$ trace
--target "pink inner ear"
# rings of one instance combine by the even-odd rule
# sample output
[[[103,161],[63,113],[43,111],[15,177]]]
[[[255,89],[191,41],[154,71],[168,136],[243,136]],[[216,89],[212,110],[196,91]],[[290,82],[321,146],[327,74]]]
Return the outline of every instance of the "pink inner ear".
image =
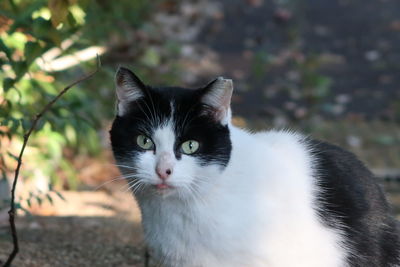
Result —
[[[125,79],[123,75],[117,75],[115,81],[117,86],[119,87],[123,87],[124,85]]]
[[[224,124],[228,123],[229,119],[228,116],[229,108],[227,109],[224,107],[220,106],[219,108],[215,108],[210,106],[210,107],[204,109],[202,113],[204,115],[212,117],[216,122],[220,122]]]
[[[228,122],[229,111],[231,99],[233,88],[231,80],[219,78],[214,81],[207,87],[206,86],[207,92],[203,97],[201,101],[205,104],[210,107],[210,110],[206,110],[205,113],[211,115],[217,121],[224,123],[224,124]]]
[[[221,104],[221,108],[225,109],[223,110],[227,110],[229,109],[232,95],[232,94],[231,90],[229,93],[226,93],[222,95],[220,100],[219,100]]]
[[[221,106],[220,108],[215,110],[213,115],[217,121],[221,121],[224,120],[227,115],[227,110],[226,108]]]

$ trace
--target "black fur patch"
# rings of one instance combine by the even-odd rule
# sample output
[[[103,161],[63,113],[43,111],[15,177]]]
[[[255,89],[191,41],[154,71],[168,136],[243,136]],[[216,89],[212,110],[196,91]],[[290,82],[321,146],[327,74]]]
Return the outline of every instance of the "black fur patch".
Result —
[[[341,229],[345,235],[345,245],[353,249],[348,257],[348,265],[354,267],[377,267],[400,266],[399,256],[400,245],[398,228],[397,223],[390,213],[390,208],[381,189],[372,174],[353,154],[333,145],[317,141],[309,141],[313,156],[316,161],[316,169],[315,174],[320,190],[317,201],[318,211],[323,222],[328,226],[337,229]]]
[[[140,134],[151,136],[154,130],[163,124],[167,123],[171,116],[171,102],[174,110],[173,120],[175,127],[175,154],[178,161],[181,157],[180,146],[184,141],[193,139],[200,143],[199,150],[190,156],[198,158],[201,164],[218,164],[222,166],[226,166],[230,158],[231,149],[230,133],[228,127],[215,121],[213,117],[204,111],[210,107],[204,107],[200,100],[204,90],[200,89],[195,90],[176,87],[169,87],[157,88],[146,86],[143,90],[145,96],[129,104],[128,111],[122,116],[117,116],[114,121],[110,132],[112,148],[115,156],[117,160],[125,161],[126,159],[133,160],[136,154],[142,152],[136,143],[136,136]]]

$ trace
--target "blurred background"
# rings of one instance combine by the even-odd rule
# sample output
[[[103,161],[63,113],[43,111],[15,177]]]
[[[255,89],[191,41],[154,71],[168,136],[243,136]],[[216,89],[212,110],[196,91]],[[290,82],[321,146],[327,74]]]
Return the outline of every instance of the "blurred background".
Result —
[[[233,115],[236,125],[256,130],[274,128],[290,128],[342,146],[355,153],[372,169],[388,192],[396,213],[400,214],[400,71],[400,2],[396,0],[194,0],[187,1],[167,0],[122,0],[118,1],[96,0],[2,0],[0,6],[0,260],[4,260],[11,249],[7,217],[9,190],[24,132],[29,128],[35,114],[67,85],[96,68],[96,54],[100,55],[102,67],[94,77],[73,88],[44,116],[30,140],[24,159],[19,183],[17,203],[21,250],[16,260],[16,266],[142,266],[143,247],[140,226],[140,216],[135,203],[114,165],[110,150],[108,133],[115,111],[113,76],[119,65],[131,68],[144,82],[154,85],[177,85],[197,88],[218,76],[234,79]]]

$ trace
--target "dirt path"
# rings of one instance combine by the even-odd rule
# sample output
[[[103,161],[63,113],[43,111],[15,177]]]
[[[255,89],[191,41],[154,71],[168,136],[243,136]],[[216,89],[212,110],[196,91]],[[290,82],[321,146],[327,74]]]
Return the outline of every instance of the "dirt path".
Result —
[[[85,192],[63,192],[66,201],[56,200],[53,206],[46,205],[36,211],[37,213],[50,216],[25,216],[17,218],[19,233],[20,251],[13,266],[23,267],[90,266],[143,266],[143,249],[140,222],[140,214],[131,195],[120,191],[113,193],[83,191]],[[5,259],[11,249],[9,238],[8,226],[2,226],[0,230],[0,259]]]

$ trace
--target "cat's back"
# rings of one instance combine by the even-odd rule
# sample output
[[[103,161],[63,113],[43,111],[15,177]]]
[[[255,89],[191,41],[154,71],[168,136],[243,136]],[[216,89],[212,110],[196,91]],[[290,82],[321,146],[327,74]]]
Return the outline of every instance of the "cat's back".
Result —
[[[316,206],[323,223],[334,229],[342,229],[344,241],[352,252],[347,259],[351,266],[400,266],[400,260],[399,256],[400,246],[398,227],[398,222],[392,217],[390,207],[375,177],[355,155],[335,145],[315,140],[307,140],[306,144],[313,159],[314,175],[318,189],[316,197]]]
[[[272,258],[285,249],[275,250],[283,240],[286,248],[292,244],[296,244],[293,248],[310,258],[314,257],[316,261],[324,255],[328,258],[343,259],[334,264],[331,262],[324,265],[329,266],[369,267],[400,266],[399,255],[400,246],[397,222],[391,215],[390,207],[374,176],[355,155],[335,145],[314,140],[291,131],[270,131],[253,134],[249,133],[232,134],[232,139],[240,140],[242,147],[236,150],[238,160],[233,165],[246,164],[254,174],[256,192],[263,194],[262,198],[265,205],[265,213],[270,215],[265,220],[270,223],[268,235],[273,241],[273,236],[278,232],[274,245],[267,251],[274,251]],[[282,228],[279,222],[290,225]],[[328,251],[337,254],[323,254]],[[308,242],[302,243],[299,238]],[[233,147],[235,153],[235,141]],[[276,224],[272,218],[276,218]],[[297,254],[297,258],[302,256]]]
[[[253,221],[249,231],[254,237],[265,238],[265,242],[253,242],[264,245],[255,247],[265,258],[265,262],[269,262],[269,266],[326,266],[332,267],[345,266],[345,253],[340,246],[342,238],[341,232],[322,224],[316,211],[314,204],[315,181],[313,177],[313,165],[312,156],[304,143],[306,139],[299,134],[289,131],[273,131],[254,133],[243,132],[237,134],[234,129],[232,136],[233,147],[232,160],[228,166],[227,171],[231,177],[245,166],[246,176],[240,178],[243,182],[236,183],[237,191],[241,193],[240,201],[245,202],[247,208],[241,211],[245,214],[257,210],[257,216],[253,216]],[[238,196],[236,192],[232,195]]]

